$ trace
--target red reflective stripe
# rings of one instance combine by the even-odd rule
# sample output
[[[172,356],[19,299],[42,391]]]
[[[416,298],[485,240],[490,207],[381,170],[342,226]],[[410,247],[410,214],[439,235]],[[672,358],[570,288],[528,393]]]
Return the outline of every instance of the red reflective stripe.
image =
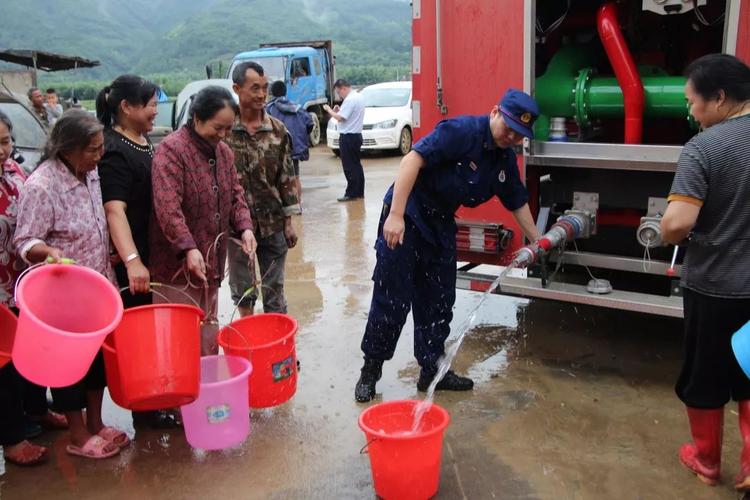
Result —
[[[470,285],[470,290],[484,292],[488,290],[491,284],[490,282],[478,280],[471,280]]]

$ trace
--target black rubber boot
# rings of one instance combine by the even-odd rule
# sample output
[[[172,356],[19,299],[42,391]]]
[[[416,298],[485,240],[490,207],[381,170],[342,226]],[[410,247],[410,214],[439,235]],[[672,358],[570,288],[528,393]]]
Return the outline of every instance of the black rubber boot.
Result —
[[[383,361],[375,359],[365,358],[364,364],[361,370],[361,374],[355,389],[355,400],[358,402],[369,402],[374,398],[376,393],[375,389],[377,381],[381,378]]]
[[[472,390],[474,385],[473,381],[469,378],[456,375],[452,370],[448,370],[442,379],[436,386],[436,390],[461,391],[465,391]],[[417,385],[417,387],[420,392],[426,392],[428,389],[436,373],[436,370],[427,370],[423,368],[420,373],[420,376]]]

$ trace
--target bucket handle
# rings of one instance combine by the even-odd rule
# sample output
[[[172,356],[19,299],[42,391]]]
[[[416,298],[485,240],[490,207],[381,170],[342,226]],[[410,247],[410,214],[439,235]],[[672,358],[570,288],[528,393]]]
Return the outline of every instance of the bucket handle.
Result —
[[[34,269],[42,266],[46,264],[54,264],[75,265],[77,264],[75,260],[71,258],[64,257],[60,259],[59,263],[55,261],[52,257],[47,257],[46,259],[38,263],[32,265],[23,270],[15,281],[13,297],[15,302],[17,303],[17,295],[18,285],[23,277],[29,272]]]
[[[367,448],[376,441],[379,439],[375,438],[377,437],[373,438],[362,447],[359,452],[360,455],[368,454]]]
[[[252,350],[249,343],[242,334],[242,333],[230,324],[226,324],[221,328],[227,328],[232,330],[238,334],[238,335],[243,341],[250,354],[251,357],[252,353]]]
[[[190,302],[200,309],[203,310],[197,302],[188,294],[183,290],[179,288],[168,285],[158,282],[150,282],[149,285],[151,287],[165,287],[180,292],[184,296],[189,299]],[[168,302],[170,300],[167,296],[162,293],[151,290],[151,292],[157,295]],[[130,289],[129,287],[125,287],[118,289],[121,294],[125,291]]]

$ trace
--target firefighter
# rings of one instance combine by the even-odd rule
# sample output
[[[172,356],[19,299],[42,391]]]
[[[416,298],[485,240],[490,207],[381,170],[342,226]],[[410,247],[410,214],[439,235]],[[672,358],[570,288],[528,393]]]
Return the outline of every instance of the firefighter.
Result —
[[[513,215],[528,239],[536,241],[539,235],[527,203],[528,195],[520,178],[513,146],[520,143],[524,137],[533,138],[533,124],[539,113],[538,105],[530,95],[510,88],[488,115],[457,117],[440,122],[434,130],[415,145],[402,161],[395,182],[386,193],[375,246],[378,260],[373,274],[374,288],[368,320],[361,346],[364,355],[364,365],[354,393],[358,402],[369,402],[375,395],[375,386],[381,376],[383,361],[391,359],[409,310],[414,314],[414,352],[421,369],[417,386],[420,391],[426,391],[436,373],[439,360],[444,353],[444,343],[449,334],[455,295],[456,273],[456,227],[454,214],[460,205],[475,207],[496,196]],[[437,390],[465,391],[473,389],[473,381],[449,371],[437,385]]]

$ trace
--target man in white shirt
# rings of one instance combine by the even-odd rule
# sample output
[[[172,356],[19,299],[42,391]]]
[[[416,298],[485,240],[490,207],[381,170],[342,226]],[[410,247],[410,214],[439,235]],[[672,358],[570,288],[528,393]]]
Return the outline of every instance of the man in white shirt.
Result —
[[[340,155],[344,172],[347,182],[347,187],[343,197],[337,199],[342,202],[364,198],[364,190],[365,180],[364,173],[360,158],[360,149],[362,145],[362,130],[365,108],[363,99],[359,93],[352,89],[350,84],[346,80],[338,79],[334,84],[334,88],[343,100],[342,105],[331,108],[327,105],[324,106],[325,111],[338,122]]]

